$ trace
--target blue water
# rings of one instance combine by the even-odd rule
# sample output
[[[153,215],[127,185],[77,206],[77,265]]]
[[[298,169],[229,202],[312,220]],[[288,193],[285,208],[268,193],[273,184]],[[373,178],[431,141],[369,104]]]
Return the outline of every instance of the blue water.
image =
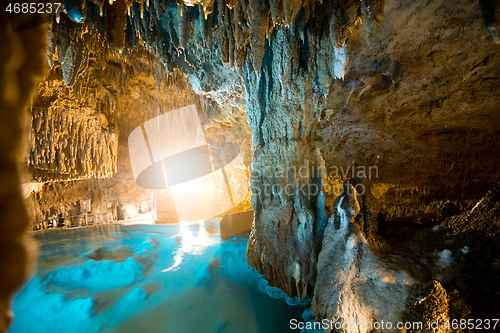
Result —
[[[266,281],[254,270],[247,265],[245,255],[248,240],[244,237],[223,242],[219,237],[218,220],[195,223],[183,223],[175,225],[140,225],[130,226],[110,225],[76,229],[49,230],[33,234],[39,246],[39,259],[33,276],[15,298],[13,303],[14,323],[8,333],[90,333],[94,332],[117,333],[194,332],[199,333],[222,332],[239,333],[294,332],[289,328],[291,318],[303,322],[302,315],[308,303],[288,298],[279,290],[268,286]]]

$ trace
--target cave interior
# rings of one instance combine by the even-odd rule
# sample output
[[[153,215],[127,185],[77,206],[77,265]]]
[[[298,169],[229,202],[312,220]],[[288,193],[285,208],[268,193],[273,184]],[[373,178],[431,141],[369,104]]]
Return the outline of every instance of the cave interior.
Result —
[[[0,145],[1,245],[0,332],[293,332],[466,332],[500,330],[500,35],[500,1],[380,0],[66,0],[30,2],[43,9],[32,13],[10,3],[0,19],[0,114]]]

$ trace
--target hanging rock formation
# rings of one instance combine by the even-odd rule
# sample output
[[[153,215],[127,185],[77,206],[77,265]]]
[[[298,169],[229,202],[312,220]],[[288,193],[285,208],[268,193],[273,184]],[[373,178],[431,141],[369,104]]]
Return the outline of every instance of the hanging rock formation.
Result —
[[[95,114],[93,110],[84,106],[74,105],[72,100],[60,98],[48,108],[38,108],[33,111],[33,119],[31,131],[31,153],[28,160],[28,164],[33,170],[33,176],[37,181],[91,177],[98,178],[110,177],[117,169],[117,154],[118,138],[117,134],[110,131],[108,127],[108,121],[104,115]],[[71,109],[78,109],[79,113],[71,112]]]
[[[251,169],[250,185],[252,190],[251,202],[255,212],[254,230],[250,238],[247,256],[249,264],[262,272],[271,285],[285,290],[289,296],[298,296],[302,300],[314,284],[316,268],[316,259],[320,249],[318,245],[324,229],[324,221],[315,215],[315,206],[322,187],[322,175],[317,173],[324,165],[319,151],[314,149],[312,142],[317,112],[321,105],[322,95],[314,86],[314,78],[300,62],[301,47],[299,38],[291,33],[285,28],[279,28],[273,32],[260,71],[248,73],[246,86],[248,93],[247,111],[252,132],[254,151]],[[277,243],[280,250],[276,251]]]

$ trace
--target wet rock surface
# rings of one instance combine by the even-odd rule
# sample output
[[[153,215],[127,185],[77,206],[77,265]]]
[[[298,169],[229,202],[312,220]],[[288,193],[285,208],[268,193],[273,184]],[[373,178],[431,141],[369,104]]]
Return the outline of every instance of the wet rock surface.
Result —
[[[498,6],[487,0],[456,4],[438,0],[426,2],[368,1],[163,1],[139,1],[75,1],[64,3],[65,11],[51,24],[47,42],[48,69],[29,110],[32,117],[25,184],[35,220],[78,210],[74,203],[90,196],[99,211],[113,208],[126,219],[128,206],[134,206],[143,194],[133,182],[126,140],[132,130],[153,117],[194,102],[206,134],[209,139],[237,143],[244,152],[245,165],[250,165],[251,204],[256,214],[247,250],[248,263],[260,271],[269,283],[300,299],[312,296],[315,319],[331,318],[375,320],[488,318],[499,312],[498,188],[487,193],[499,180],[500,124],[497,107],[499,101]],[[359,175],[331,176],[329,172],[333,166],[376,166],[377,175],[361,182]],[[14,154],[6,153],[6,194],[18,196]],[[15,232],[6,232],[5,247],[24,249],[20,239],[24,226],[21,222]],[[351,177],[340,196],[320,191],[327,181],[340,183]],[[24,271],[20,269],[10,277],[2,299],[6,301]],[[160,222],[170,223],[172,202],[165,193]],[[21,79],[20,93],[26,98],[31,86]],[[18,127],[7,128],[4,135],[19,138]],[[13,111],[5,118],[18,125]],[[23,212],[19,197],[13,208]],[[11,58],[8,47],[2,67]],[[16,97],[10,85],[1,86]],[[7,153],[17,148],[7,145]]]

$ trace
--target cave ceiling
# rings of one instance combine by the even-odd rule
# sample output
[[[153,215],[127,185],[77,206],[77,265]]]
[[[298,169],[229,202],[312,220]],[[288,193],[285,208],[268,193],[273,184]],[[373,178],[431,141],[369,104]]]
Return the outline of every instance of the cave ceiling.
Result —
[[[331,1],[322,3],[317,1],[177,1],[96,1],[65,1],[65,14],[60,12],[49,33],[47,59],[50,66],[32,104],[33,122],[28,164],[35,180],[53,180],[111,176],[118,168],[116,157],[119,140],[124,141],[132,129],[149,118],[195,99],[202,110],[201,117],[213,125],[205,127],[212,136],[229,136],[246,150],[246,165],[250,160],[251,141],[255,147],[264,145],[266,132],[272,137],[296,135],[272,132],[277,124],[294,120],[270,120],[269,125],[249,111],[250,126],[265,128],[260,135],[254,129],[252,139],[245,115],[247,108],[259,108],[270,114],[277,108],[283,108],[276,96],[285,96],[286,79],[296,83],[291,89],[312,85],[301,92],[316,110],[304,121],[315,125],[314,145],[320,148],[327,166],[378,166],[378,175],[374,182],[431,188],[440,193],[453,192],[455,196],[479,197],[498,180],[498,165],[493,157],[500,154],[498,103],[499,58],[495,35],[495,7],[485,1],[455,4],[443,1],[401,3],[397,1]],[[292,54],[291,60],[276,58],[275,51]],[[279,66],[265,65],[268,57],[272,63],[280,62]],[[305,104],[292,98],[286,104]],[[51,113],[57,117],[56,125],[49,120]],[[43,145],[48,135],[52,145]],[[81,112],[63,114],[70,109]],[[276,45],[289,45],[280,50]]]

